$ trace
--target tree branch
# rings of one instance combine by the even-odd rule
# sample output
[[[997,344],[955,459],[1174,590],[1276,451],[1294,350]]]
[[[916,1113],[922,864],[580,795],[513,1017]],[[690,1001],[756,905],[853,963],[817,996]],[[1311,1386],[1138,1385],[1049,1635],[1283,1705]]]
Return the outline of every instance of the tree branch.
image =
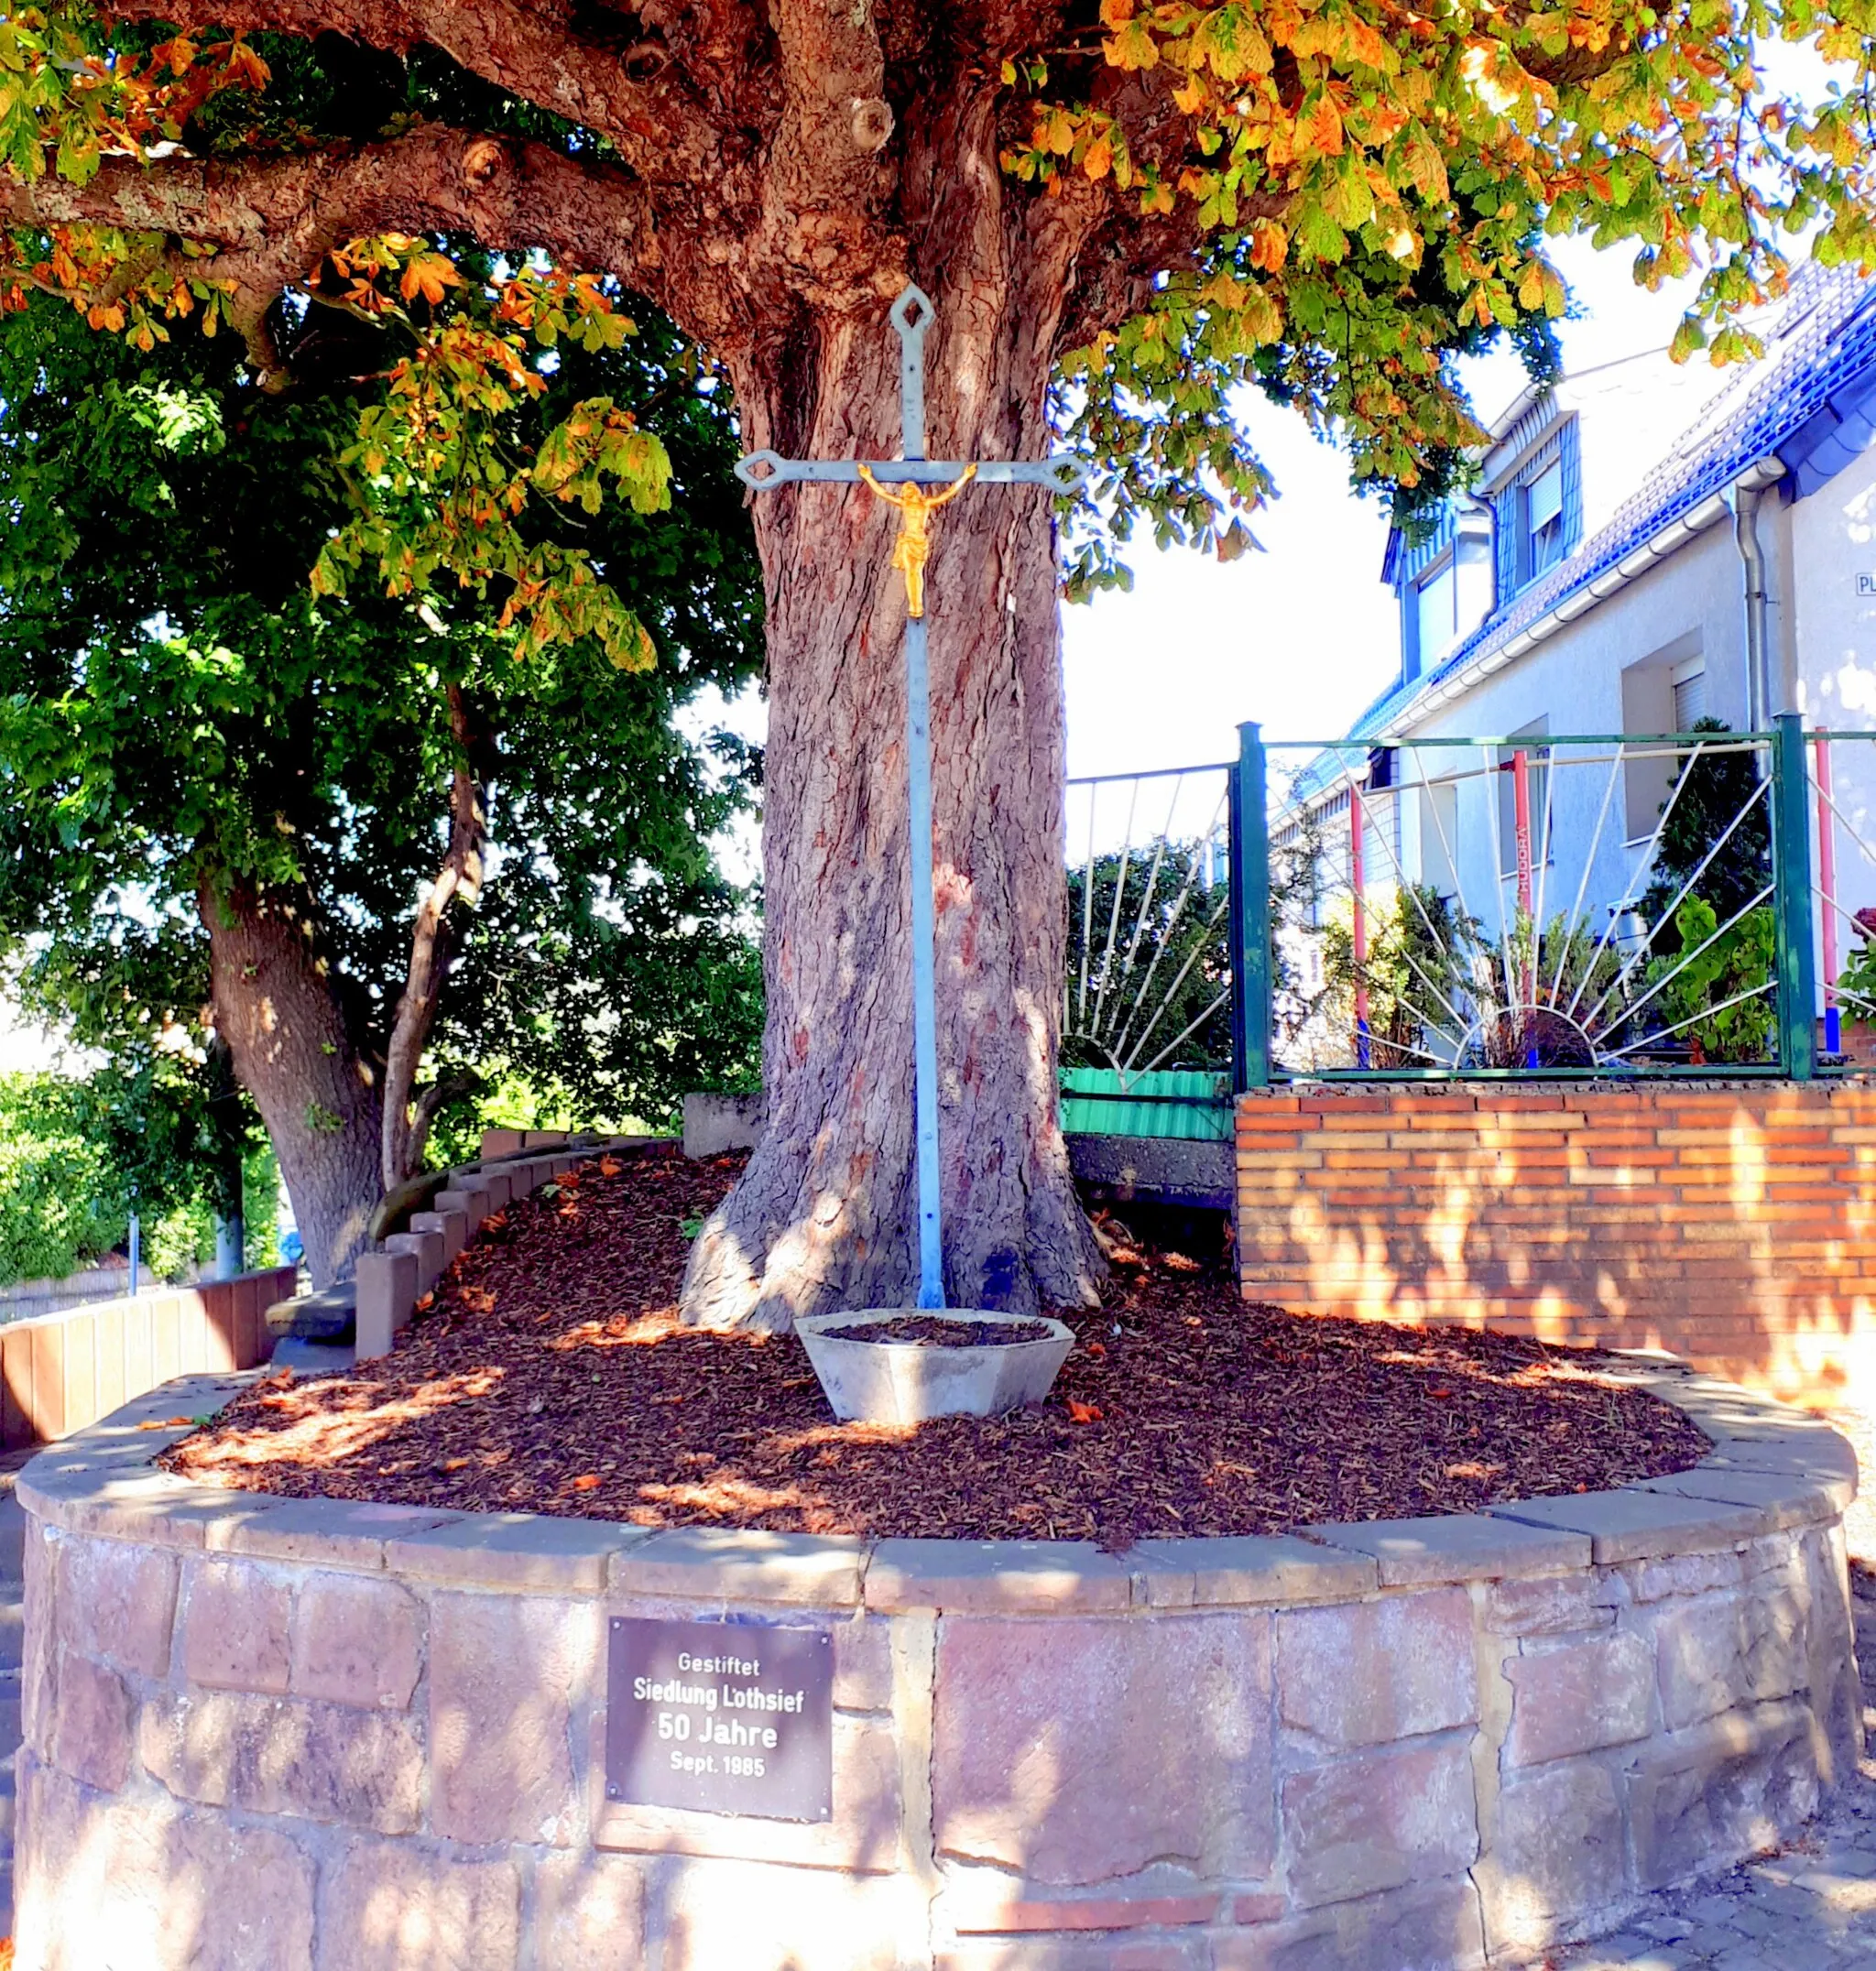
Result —
[[[147,167],[128,158],[111,158],[85,186],[49,175],[30,184],[0,176],[0,221],[11,225],[95,223],[212,245],[213,257],[186,262],[188,272],[236,284],[238,319],[258,314],[282,290],[308,276],[326,251],[351,239],[381,232],[468,231],[492,248],[543,247],[561,264],[614,274],[654,299],[660,287],[659,243],[645,188],[622,168],[573,159],[541,144],[490,136],[445,125],[426,125],[398,137],[363,146],[333,145],[303,156],[236,162],[175,157]]]
[[[107,0],[106,11],[117,18],[160,21],[191,31],[216,26],[242,32],[273,32],[307,38],[330,32],[402,56],[420,42],[438,49],[469,72],[610,140],[638,173],[651,181],[704,188],[731,162],[720,149],[725,131],[693,85],[687,65],[658,43],[620,51],[619,38],[582,33],[570,0]]]

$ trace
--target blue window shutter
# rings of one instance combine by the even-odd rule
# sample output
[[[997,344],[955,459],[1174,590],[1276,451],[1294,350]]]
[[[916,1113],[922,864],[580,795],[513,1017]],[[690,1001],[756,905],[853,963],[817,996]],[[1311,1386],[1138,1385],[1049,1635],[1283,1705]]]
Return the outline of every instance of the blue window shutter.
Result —
[[[1493,501],[1495,563],[1495,607],[1503,609],[1516,593],[1519,586],[1521,529],[1522,525],[1522,490],[1516,485],[1508,485]]]
[[[1564,426],[1560,434],[1564,533],[1563,552],[1567,556],[1580,544],[1583,531],[1583,511],[1578,421],[1573,417]]]
[[[1401,615],[1402,664],[1402,680],[1403,683],[1418,678],[1421,669],[1421,655],[1418,646],[1418,601],[1416,585],[1410,580],[1400,584],[1397,593]]]

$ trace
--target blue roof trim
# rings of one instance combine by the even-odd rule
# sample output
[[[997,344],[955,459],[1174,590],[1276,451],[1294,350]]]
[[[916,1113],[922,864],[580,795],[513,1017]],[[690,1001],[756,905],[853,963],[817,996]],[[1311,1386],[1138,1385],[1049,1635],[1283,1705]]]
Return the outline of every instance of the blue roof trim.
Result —
[[[1775,455],[1796,477],[1795,497],[1816,490],[1876,439],[1876,286],[1851,268],[1825,269],[1811,263],[1795,278],[1786,310],[1768,337],[1769,352],[1714,397],[1690,433],[1598,534],[1546,575],[1527,586],[1429,672],[1384,694],[1348,729],[1350,738],[1372,737],[1383,730],[1417,699],[1478,658],[1508,642],[1761,461]]]

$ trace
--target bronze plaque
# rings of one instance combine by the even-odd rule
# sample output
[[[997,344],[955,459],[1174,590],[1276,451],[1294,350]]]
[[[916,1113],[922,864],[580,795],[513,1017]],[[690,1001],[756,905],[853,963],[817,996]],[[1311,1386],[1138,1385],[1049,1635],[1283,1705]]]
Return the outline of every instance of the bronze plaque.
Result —
[[[696,1621],[616,1617],[610,1619],[605,1789],[608,1802],[803,1822],[828,1821],[832,1814],[832,1637],[829,1629],[748,1621]]]

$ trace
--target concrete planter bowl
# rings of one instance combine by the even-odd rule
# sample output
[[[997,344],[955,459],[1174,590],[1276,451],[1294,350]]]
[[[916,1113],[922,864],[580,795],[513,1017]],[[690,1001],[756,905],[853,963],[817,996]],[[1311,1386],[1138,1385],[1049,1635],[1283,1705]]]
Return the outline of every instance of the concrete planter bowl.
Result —
[[[836,1419],[911,1425],[942,1415],[993,1416],[1044,1399],[1074,1344],[1073,1331],[1057,1320],[970,1310],[879,1309],[802,1317],[795,1326]],[[917,1340],[859,1339],[844,1331],[881,1327],[907,1317],[1013,1331],[1010,1340],[964,1345]]]

